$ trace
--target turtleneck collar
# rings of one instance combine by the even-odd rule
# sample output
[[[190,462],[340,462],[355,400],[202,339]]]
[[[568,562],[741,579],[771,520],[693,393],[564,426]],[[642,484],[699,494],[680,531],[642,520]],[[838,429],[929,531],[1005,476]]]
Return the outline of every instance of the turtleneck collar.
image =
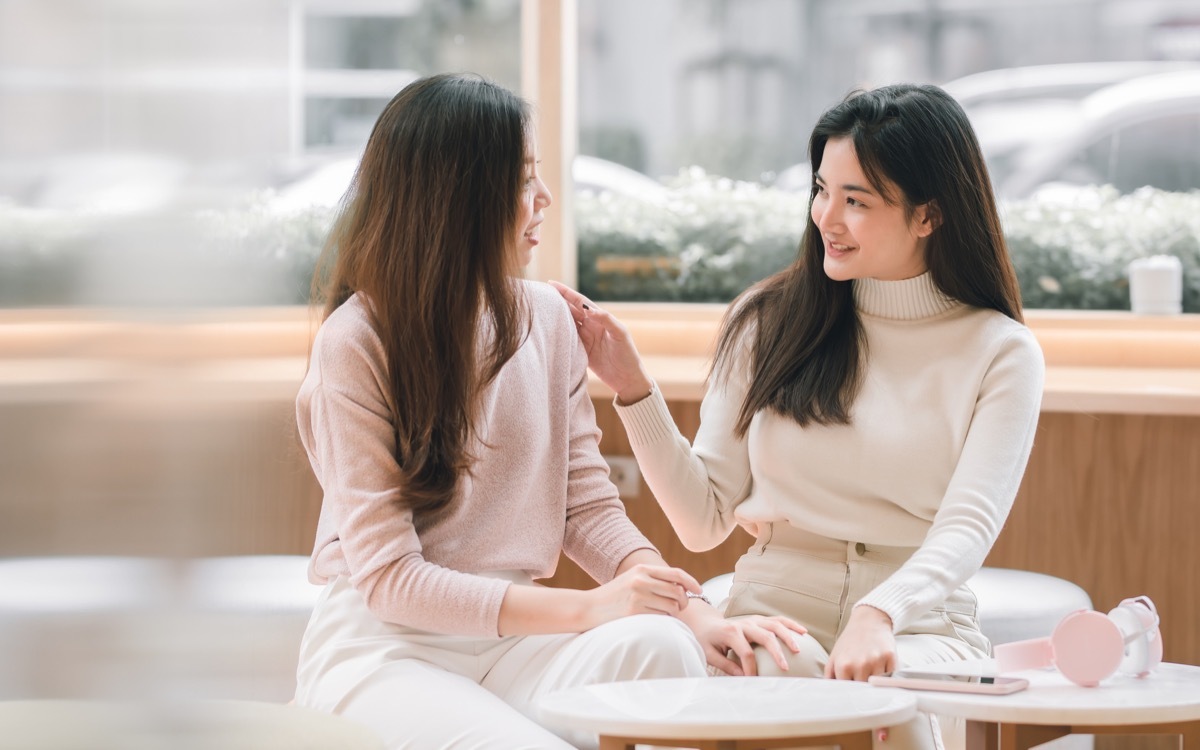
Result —
[[[933,283],[931,275],[928,271],[919,276],[901,281],[882,281],[874,279],[859,279],[852,281],[856,306],[862,314],[893,320],[918,320],[939,315],[963,304],[943,294]]]

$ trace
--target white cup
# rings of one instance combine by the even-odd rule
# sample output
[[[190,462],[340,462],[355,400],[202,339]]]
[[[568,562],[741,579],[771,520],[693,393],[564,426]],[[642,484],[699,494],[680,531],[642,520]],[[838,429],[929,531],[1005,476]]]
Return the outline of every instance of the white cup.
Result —
[[[1166,255],[1157,255],[1132,261],[1128,268],[1131,308],[1133,313],[1150,315],[1159,314],[1178,314],[1182,312],[1182,265],[1178,257]]]

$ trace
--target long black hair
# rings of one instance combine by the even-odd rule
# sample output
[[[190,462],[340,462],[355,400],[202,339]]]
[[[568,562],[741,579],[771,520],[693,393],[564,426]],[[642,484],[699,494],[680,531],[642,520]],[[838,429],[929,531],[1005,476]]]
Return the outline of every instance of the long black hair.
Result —
[[[325,318],[356,292],[365,296],[387,357],[388,385],[405,506],[418,510],[434,510],[450,502],[461,473],[469,470],[471,458],[467,447],[482,389],[517,351],[529,323],[512,277],[516,266],[513,247],[531,118],[529,105],[507,89],[474,75],[436,75],[411,83],[390,101],[374,126],[347,199],[322,254],[313,283],[315,302],[323,303]],[[476,344],[484,319],[490,332],[484,348]]]
[[[988,173],[973,129],[958,102],[936,86],[903,84],[852,93],[820,117],[809,140],[809,156],[814,176],[820,168],[825,147],[830,139],[849,138],[871,187],[893,205],[900,202],[910,219],[918,206],[931,205],[940,221],[926,242],[924,259],[934,285],[945,295],[972,306],[996,310],[1015,320],[1023,321],[1018,283],[1006,246]],[[755,413],[768,408],[802,424],[846,424],[860,384],[864,339],[850,281],[833,281],[823,272],[824,243],[810,213],[817,190],[815,183],[809,197],[809,215],[796,260],[788,268],[750,288],[730,309],[719,337],[713,372],[718,380],[727,374],[741,348],[743,335],[754,332],[750,353],[751,383],[734,429],[743,437]]]

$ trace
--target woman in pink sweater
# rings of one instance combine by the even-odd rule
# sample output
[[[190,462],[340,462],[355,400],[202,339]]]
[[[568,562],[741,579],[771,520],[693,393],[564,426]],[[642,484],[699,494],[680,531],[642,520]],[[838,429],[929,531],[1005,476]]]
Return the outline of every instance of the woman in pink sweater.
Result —
[[[656,677],[705,675],[706,663],[730,673],[753,672],[752,643],[767,649],[782,669],[803,628],[782,617],[761,617],[731,622],[697,598],[701,587],[688,573],[668,566],[626,516],[603,461],[587,385],[587,357],[566,304],[550,287],[518,278],[539,243],[539,225],[552,199],[538,175],[528,107],[509,91],[477,77],[444,75],[418,80],[395,96],[378,119],[314,282],[325,310],[296,406],[301,438],[324,494],[310,570],[311,581],[325,586],[303,640],[298,671],[297,703],[354,718],[378,731],[388,748],[557,748],[569,745],[537,723],[536,699],[549,692],[579,684]],[[552,574],[564,552],[602,584],[591,590],[553,589],[533,583]],[[594,744],[594,737],[568,737],[573,744]]]

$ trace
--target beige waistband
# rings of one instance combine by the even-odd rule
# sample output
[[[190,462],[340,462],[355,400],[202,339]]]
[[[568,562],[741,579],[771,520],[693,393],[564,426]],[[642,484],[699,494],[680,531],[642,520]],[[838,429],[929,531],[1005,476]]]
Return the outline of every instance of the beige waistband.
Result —
[[[915,547],[886,546],[854,540],[839,540],[812,533],[783,521],[761,524],[759,535],[750,553],[762,554],[777,551],[795,552],[822,559],[838,562],[864,561],[897,566],[908,560],[915,551]]]

